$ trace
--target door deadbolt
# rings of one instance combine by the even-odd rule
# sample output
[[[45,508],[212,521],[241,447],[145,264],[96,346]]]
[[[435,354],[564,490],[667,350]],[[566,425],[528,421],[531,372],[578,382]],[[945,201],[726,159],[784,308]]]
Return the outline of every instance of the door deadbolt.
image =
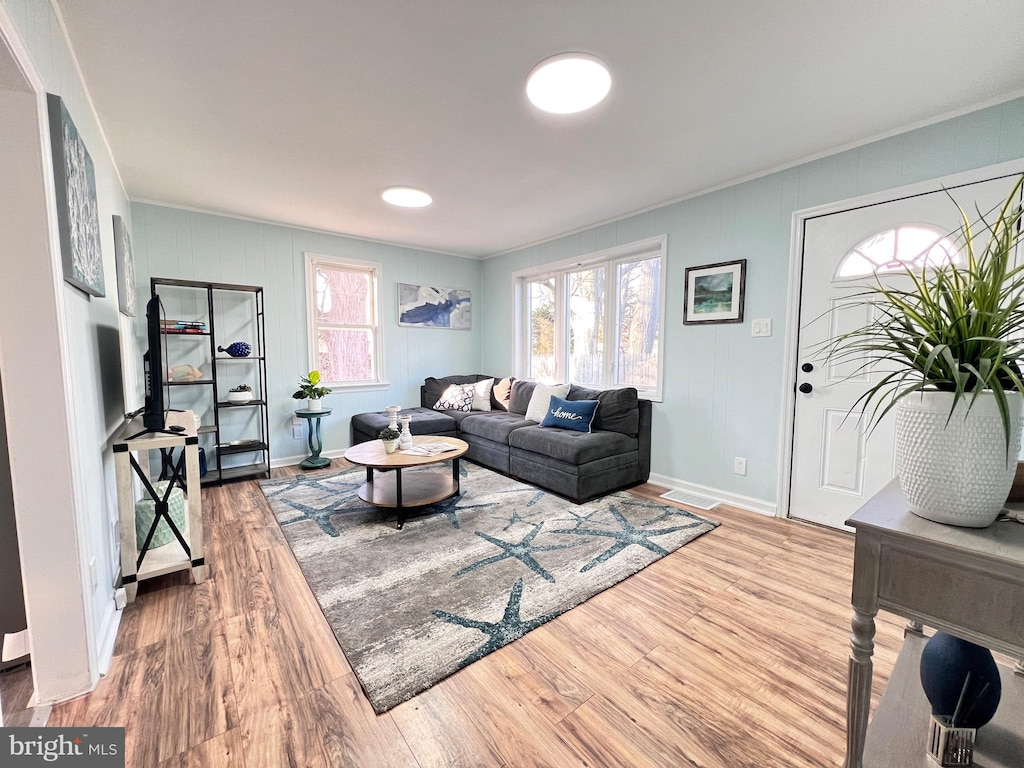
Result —
[[[814,369],[813,364],[807,362],[801,365],[801,371],[805,373],[811,373]]]

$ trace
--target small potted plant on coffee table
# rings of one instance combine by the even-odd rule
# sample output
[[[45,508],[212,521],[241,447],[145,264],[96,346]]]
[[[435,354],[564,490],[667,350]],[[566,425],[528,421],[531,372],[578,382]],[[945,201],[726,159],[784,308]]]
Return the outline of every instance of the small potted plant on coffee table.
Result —
[[[383,441],[386,453],[391,454],[396,450],[401,434],[398,430],[394,429],[389,426],[381,430],[378,437]]]

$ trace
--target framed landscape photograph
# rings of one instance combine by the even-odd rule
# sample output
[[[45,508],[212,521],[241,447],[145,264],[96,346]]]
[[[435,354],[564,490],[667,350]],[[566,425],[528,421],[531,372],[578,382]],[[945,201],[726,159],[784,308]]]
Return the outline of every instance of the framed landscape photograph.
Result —
[[[444,328],[462,330],[469,330],[471,326],[471,292],[467,290],[432,287],[412,284],[398,283],[399,326],[411,327]]]
[[[93,296],[105,297],[103,262],[100,241],[98,208],[94,166],[86,147],[61,98],[53,94],[47,94],[48,117],[54,173],[59,233],[64,277],[65,281]]]
[[[746,259],[733,261],[688,268],[685,271],[684,302],[684,324],[725,323],[742,323],[745,291],[745,277]]]
[[[129,317],[135,317],[136,313],[135,279],[134,268],[130,236],[127,228],[119,215],[113,215],[115,256],[119,311]]]

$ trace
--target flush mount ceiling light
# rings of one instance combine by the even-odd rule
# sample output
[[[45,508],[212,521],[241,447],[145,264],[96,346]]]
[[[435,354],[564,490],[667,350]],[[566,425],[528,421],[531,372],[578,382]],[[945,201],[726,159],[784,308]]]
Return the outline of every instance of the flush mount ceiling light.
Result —
[[[383,200],[393,205],[402,207],[415,208],[424,207],[432,204],[432,197],[427,193],[418,189],[407,187],[392,187],[383,191],[382,196]]]
[[[586,110],[601,102],[610,91],[611,79],[608,69],[601,60],[588,54],[578,53],[565,53],[547,59],[536,66],[528,76],[526,89],[528,98],[538,109],[555,114],[571,114]]]

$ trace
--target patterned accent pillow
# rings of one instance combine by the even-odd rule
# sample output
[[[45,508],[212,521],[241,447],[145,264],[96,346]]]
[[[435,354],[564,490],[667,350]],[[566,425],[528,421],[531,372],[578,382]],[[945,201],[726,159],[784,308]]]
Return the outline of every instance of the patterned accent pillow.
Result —
[[[463,384],[465,385],[452,384],[446,388],[441,397],[433,406],[433,410],[453,410],[467,412],[471,412],[475,393],[475,384]]]
[[[599,404],[598,400],[582,400],[572,401],[553,396],[550,399],[548,412],[540,423],[540,427],[552,427],[589,433]]]

